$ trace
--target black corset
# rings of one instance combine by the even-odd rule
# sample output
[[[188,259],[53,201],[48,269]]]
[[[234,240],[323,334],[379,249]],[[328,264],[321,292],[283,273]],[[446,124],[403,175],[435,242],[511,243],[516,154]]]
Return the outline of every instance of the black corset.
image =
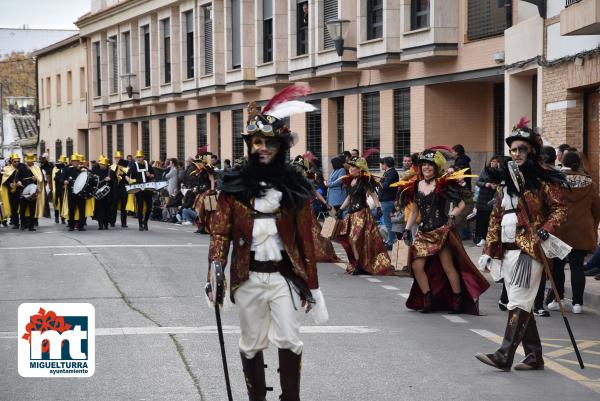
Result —
[[[419,191],[418,190],[415,199],[415,201],[421,216],[421,223],[419,229],[426,232],[434,230],[442,226],[447,223],[448,217],[445,208],[445,202],[434,190],[426,196]]]
[[[367,194],[366,187],[362,182],[358,182],[355,186],[349,186],[348,193],[350,197],[350,203],[348,207],[348,212],[353,213],[361,210],[368,207],[367,200],[366,202]]]

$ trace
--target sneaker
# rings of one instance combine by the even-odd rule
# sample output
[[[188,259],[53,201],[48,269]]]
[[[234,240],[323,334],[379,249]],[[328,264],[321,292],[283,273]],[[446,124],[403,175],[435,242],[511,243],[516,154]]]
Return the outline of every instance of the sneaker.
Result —
[[[182,225],[192,225],[192,222],[190,221],[185,221],[180,224]]]
[[[585,276],[594,276],[598,274],[600,274],[600,267],[595,267],[585,270],[584,271]]]
[[[507,304],[504,304],[500,299],[498,302],[498,306],[501,311],[507,311],[508,307],[507,309]]]
[[[560,309],[560,308],[557,301],[556,303],[556,300],[554,300],[547,305],[547,309],[551,311],[559,311]],[[560,302],[564,304],[564,299]]]
[[[485,246],[486,242],[484,239],[481,239],[476,245],[477,247],[481,247]]]
[[[577,304],[573,304],[572,309],[572,313],[577,314],[581,314],[583,313],[582,306],[583,305]]]
[[[534,311],[534,313],[535,316],[548,317],[550,316],[550,314],[547,310],[543,309],[541,309]]]

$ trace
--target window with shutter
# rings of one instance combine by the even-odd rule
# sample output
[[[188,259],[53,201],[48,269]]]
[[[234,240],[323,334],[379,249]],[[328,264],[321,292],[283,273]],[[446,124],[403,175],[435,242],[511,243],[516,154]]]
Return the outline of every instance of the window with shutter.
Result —
[[[167,156],[167,136],[166,119],[160,119],[159,122],[159,157],[161,161],[165,161]]]
[[[273,59],[273,0],[263,0],[263,63],[271,62]]]
[[[321,120],[320,101],[309,102],[318,109],[306,114],[307,150],[314,154],[318,159],[318,163],[321,163],[322,147]]]
[[[205,114],[198,114],[197,117],[197,148],[207,145],[207,115]]]
[[[141,131],[142,137],[142,149],[147,158],[150,159],[150,126],[149,121],[142,121],[142,129],[141,127],[142,133]]]
[[[56,159],[57,161],[61,154],[62,156],[62,141],[59,139],[58,138],[55,142],[55,151]]]
[[[231,41],[231,45],[232,69],[240,68],[241,64],[241,34],[240,15],[241,11],[240,0],[231,0],[231,30],[232,34]]]
[[[367,40],[373,40],[371,39],[381,38],[383,35],[383,0],[367,0]]]
[[[114,94],[118,92],[118,50],[117,37],[113,35],[109,40],[110,49],[111,53],[110,58],[111,56],[111,73],[110,78],[111,94]]]
[[[324,0],[323,25],[323,49],[329,49],[334,47],[334,43],[330,36],[326,26],[327,21],[333,20],[338,18],[338,0]]]
[[[373,93],[366,93],[362,95],[362,137],[363,153],[369,149],[380,149],[380,103],[379,92]],[[379,154],[374,154],[366,158],[369,168],[377,169],[379,165]]]
[[[410,88],[402,88],[394,90],[394,158],[398,163],[404,155],[410,154]]]
[[[117,150],[124,152],[124,128],[123,124],[117,124],[117,144]]]
[[[504,7],[498,7],[498,0],[468,0],[468,28],[467,35],[469,40],[481,39],[495,36],[503,34],[504,30],[510,27],[510,17],[507,17],[506,11]]]
[[[180,161],[185,159],[185,125],[183,116],[178,116],[176,120],[177,153],[177,157]]]
[[[204,74],[213,74],[213,39],[212,28],[213,24],[212,19],[212,5],[203,6],[204,30]]]
[[[107,149],[107,156],[110,160],[114,155],[113,150],[113,137],[112,126],[110,125],[105,128],[107,128],[106,132],[107,138],[106,137]]]
[[[232,154],[233,160],[241,159],[244,154],[243,142],[242,133],[244,129],[243,122],[243,109],[237,110],[232,110]]]

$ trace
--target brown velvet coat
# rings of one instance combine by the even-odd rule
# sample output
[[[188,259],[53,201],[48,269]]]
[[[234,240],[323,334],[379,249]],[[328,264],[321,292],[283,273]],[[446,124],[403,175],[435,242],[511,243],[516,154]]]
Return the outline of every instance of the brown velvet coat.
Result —
[[[536,260],[541,261],[543,256],[539,253],[537,230],[542,228],[554,235],[558,227],[566,220],[567,210],[562,189],[556,184],[542,183],[540,190],[533,192],[526,190],[518,202],[516,244],[521,250]],[[504,210],[501,205],[503,196],[503,186],[498,186],[495,203],[492,211],[485,245],[483,253],[498,259],[503,257],[503,250],[501,240],[501,224]],[[523,203],[526,201],[533,220],[531,225]]]
[[[225,192],[221,192],[218,197],[217,209],[209,216],[211,231],[211,236],[209,252],[209,264],[217,259],[225,268],[227,261],[230,245],[233,241],[232,261],[230,271],[231,299],[234,303],[234,293],[249,277],[249,271],[253,226],[254,220],[251,214],[252,210],[246,205]],[[312,229],[313,220],[309,200],[296,214],[286,209],[281,209],[276,218],[276,223],[281,240],[292,264],[293,274],[305,283],[310,290],[319,288],[316,266],[316,262]]]
[[[557,229],[557,236],[575,249],[579,250],[594,251],[597,247],[597,243],[598,237],[597,230],[600,219],[600,197],[596,186],[592,183],[592,179],[585,175],[574,172],[566,171],[567,178],[570,188],[563,191],[567,206],[567,220]]]

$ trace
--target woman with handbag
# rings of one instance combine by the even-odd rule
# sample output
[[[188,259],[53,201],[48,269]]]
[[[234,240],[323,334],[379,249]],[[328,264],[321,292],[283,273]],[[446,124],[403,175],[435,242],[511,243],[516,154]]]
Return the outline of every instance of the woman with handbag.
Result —
[[[339,225],[338,241],[344,248],[348,256],[349,262],[347,272],[354,275],[362,274],[383,275],[391,275],[393,270],[390,259],[376,221],[372,215],[367,202],[367,197],[371,196],[376,206],[378,219],[382,216],[381,207],[375,191],[378,184],[368,170],[367,161],[363,158],[359,158],[345,163],[349,171],[349,175],[343,177],[343,183],[348,195],[338,210],[336,215],[340,220],[345,210],[348,212]]]
[[[415,279],[406,306],[411,309],[426,313],[436,310],[448,310],[452,313],[460,313],[464,311],[478,315],[478,298],[490,285],[475,267],[464,248],[454,224],[454,219],[465,207],[458,181],[473,175],[466,175],[463,170],[450,174],[442,174],[446,161],[441,152],[429,149],[419,155],[419,173],[417,179],[410,182],[402,194],[403,202],[416,204],[407,221],[404,240],[411,241],[411,231],[419,214],[421,218],[419,229],[412,244],[409,256],[409,267]],[[451,206],[448,213],[448,202]]]

